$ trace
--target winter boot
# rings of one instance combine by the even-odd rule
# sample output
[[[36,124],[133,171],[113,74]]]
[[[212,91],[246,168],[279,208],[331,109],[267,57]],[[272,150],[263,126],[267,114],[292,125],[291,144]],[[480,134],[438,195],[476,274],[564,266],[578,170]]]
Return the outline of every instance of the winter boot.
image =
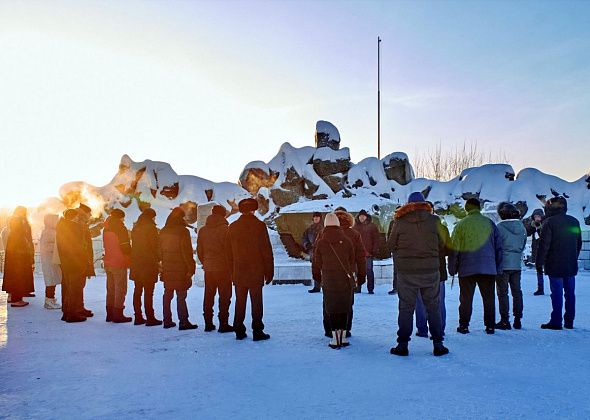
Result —
[[[68,323],[74,323],[83,322],[87,320],[87,318],[83,316],[78,314],[73,314],[75,315],[69,315],[65,316],[65,322]]]
[[[318,287],[313,287],[312,289],[308,290],[308,293],[318,293],[322,290]]]
[[[400,356],[409,356],[408,343],[398,343],[398,345],[397,346],[390,349],[390,354]]]
[[[342,347],[346,347],[350,346],[350,343],[346,336],[346,331],[344,330],[340,330],[340,335],[341,335],[340,339],[341,345]]]
[[[361,286],[357,286],[354,291],[354,293],[359,294],[361,293]]]
[[[445,347],[442,342],[436,342],[434,343],[433,354],[435,356],[442,356],[448,354],[449,352],[448,348]]]
[[[16,302],[11,303],[11,307],[23,307],[29,305],[29,302],[28,302],[21,300]]]
[[[113,320],[113,308],[109,306],[106,306],[106,322],[112,322]]]
[[[235,332],[236,336],[236,340],[242,340],[246,338],[247,336],[246,332],[244,331],[237,331]]]
[[[335,329],[335,331],[332,331],[332,339],[329,344],[329,347],[333,349],[338,349],[339,347],[338,333]]]
[[[262,341],[270,339],[270,335],[263,332],[265,331],[262,330],[254,330],[253,333],[253,341]]]
[[[142,313],[136,313],[135,316],[134,321],[134,325],[142,325],[146,324],[146,320],[143,317]]]
[[[94,315],[92,311],[88,309],[84,308],[82,312],[83,316],[87,317],[88,318],[93,317]]]
[[[227,323],[221,323],[221,324],[218,330],[219,333],[225,333],[234,332],[234,330],[233,326]]]
[[[508,320],[504,319],[501,320],[501,321],[495,324],[495,329],[504,330],[511,330],[511,326]]]
[[[191,324],[187,319],[187,321],[179,323],[179,329],[180,331],[187,330],[191,330],[199,328],[197,327],[199,326],[195,324]]]
[[[205,332],[210,332],[216,330],[216,327],[211,318],[205,318]]]
[[[388,291],[388,295],[397,295],[397,289],[393,288],[391,289],[393,290]]]
[[[486,327],[485,330],[486,334],[491,335],[495,333],[495,329],[492,327]]]
[[[541,329],[556,330],[562,330],[562,326],[560,325],[556,325],[552,324],[549,322],[550,323],[543,324],[541,325]]]
[[[164,329],[168,329],[171,328],[176,327],[176,323],[172,321],[164,321],[163,323],[163,327]]]
[[[52,310],[53,309],[61,309],[61,305],[58,304],[55,298],[45,298],[45,302],[44,307],[46,309]]]
[[[564,323],[564,328],[567,329],[574,329],[573,322],[571,323]]]
[[[515,318],[514,317],[513,328],[519,330],[522,328],[521,319],[522,318]]]
[[[155,317],[153,310],[151,314],[146,313],[146,321],[145,325],[148,326],[157,326],[162,325],[162,321],[155,318]]]
[[[535,296],[539,296],[544,295],[544,291],[542,290],[537,289],[539,290],[535,291],[533,295]]]
[[[468,334],[470,332],[468,328],[468,326],[463,325],[459,325],[457,329],[457,332],[461,334]]]
[[[113,317],[112,318],[112,322],[115,323],[127,323],[132,321],[132,318],[124,315],[123,310],[125,308],[112,308]]]

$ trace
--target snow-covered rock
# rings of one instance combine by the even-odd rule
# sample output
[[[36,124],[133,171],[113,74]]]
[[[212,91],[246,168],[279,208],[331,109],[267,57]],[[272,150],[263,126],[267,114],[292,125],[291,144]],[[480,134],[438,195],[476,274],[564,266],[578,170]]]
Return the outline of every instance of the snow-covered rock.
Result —
[[[316,148],[328,147],[334,150],[338,150],[340,145],[340,135],[338,130],[331,122],[321,120],[316,122],[315,140]]]

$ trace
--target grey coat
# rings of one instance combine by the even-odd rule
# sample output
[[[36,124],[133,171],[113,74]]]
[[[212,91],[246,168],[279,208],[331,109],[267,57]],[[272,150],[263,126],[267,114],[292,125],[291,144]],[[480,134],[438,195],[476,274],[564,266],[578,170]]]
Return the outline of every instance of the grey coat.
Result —
[[[497,226],[502,242],[503,262],[503,270],[521,270],[521,266],[523,258],[523,252],[526,244],[527,236],[526,230],[521,221],[517,219],[512,219],[508,220],[504,220],[498,223]]]

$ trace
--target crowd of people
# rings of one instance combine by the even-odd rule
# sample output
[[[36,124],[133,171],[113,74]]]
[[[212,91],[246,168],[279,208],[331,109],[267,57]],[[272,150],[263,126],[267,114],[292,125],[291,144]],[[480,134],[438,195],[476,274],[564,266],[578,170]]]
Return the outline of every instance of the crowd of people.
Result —
[[[567,200],[562,196],[548,199],[544,213],[535,211],[532,218],[524,223],[517,208],[508,202],[498,205],[499,224],[482,215],[479,200],[472,198],[465,202],[466,216],[457,223],[451,235],[444,223],[420,192],[415,192],[396,211],[388,230],[386,245],[394,260],[394,288],[390,293],[399,296],[397,344],[390,353],[406,357],[416,315],[417,336],[432,338],[434,355],[441,356],[449,351],[443,344],[446,324],[445,283],[449,275],[458,276],[460,292],[458,333],[468,335],[475,289],[479,288],[483,303],[485,332],[522,328],[523,300],[521,285],[521,268],[527,237],[533,235],[534,262],[539,276],[537,295],[543,293],[543,273],[549,276],[552,304],[551,319],[540,328],[556,330],[573,327],[575,312],[575,279],[582,242],[579,222],[567,213]],[[125,212],[113,208],[104,223],[103,236],[106,282],[106,322],[175,328],[171,309],[172,298],[176,297],[179,330],[197,329],[197,325],[190,322],[186,299],[196,268],[190,232],[182,209],[178,207],[170,212],[162,229],[158,231],[153,208],[144,209],[129,232],[125,225]],[[253,341],[270,339],[264,331],[263,314],[263,286],[272,282],[274,273],[273,253],[266,225],[255,216],[259,203],[249,197],[239,202],[240,217],[229,225],[225,207],[216,205],[198,233],[196,253],[205,273],[203,309],[206,332],[215,331],[214,304],[218,295],[219,333],[234,332],[237,340],[247,338],[245,319],[247,301],[250,296]],[[311,227],[304,232],[302,243],[312,262],[313,293],[323,291],[323,327],[331,348],[338,349],[348,346],[352,328],[354,299],[366,282],[369,295],[374,293],[373,261],[381,244],[380,232],[364,209],[355,218],[342,207],[329,214],[313,213]],[[62,320],[68,323],[84,322],[95,314],[84,305],[84,289],[87,279],[95,275],[91,232],[89,226],[92,210],[82,203],[78,208],[65,210],[62,217],[46,214],[40,241],[41,264],[45,283],[45,309],[62,309]],[[8,292],[11,307],[24,307],[29,303],[23,299],[34,295],[34,245],[25,207],[18,207],[10,219],[6,239],[3,290]],[[163,320],[157,319],[153,304],[154,290],[159,278],[163,283]],[[133,317],[124,315],[128,279],[134,280]],[[235,290],[234,324],[229,321],[231,298]],[[61,283],[61,306],[55,299],[55,290]],[[500,320],[496,322],[496,293],[498,298]],[[510,320],[509,289],[512,296],[512,324]]]

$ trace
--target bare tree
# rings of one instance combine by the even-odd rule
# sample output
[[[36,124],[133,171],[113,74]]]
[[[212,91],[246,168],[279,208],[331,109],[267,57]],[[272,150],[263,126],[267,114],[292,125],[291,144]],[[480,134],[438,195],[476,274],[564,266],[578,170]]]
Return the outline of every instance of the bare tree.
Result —
[[[508,159],[504,151],[501,150],[494,153],[490,151],[481,150],[476,142],[464,143],[460,146],[456,146],[453,148],[443,148],[442,142],[432,149],[417,153],[415,158],[412,163],[416,176],[431,179],[442,181],[446,181],[459,176],[464,169],[490,163],[507,163]]]

